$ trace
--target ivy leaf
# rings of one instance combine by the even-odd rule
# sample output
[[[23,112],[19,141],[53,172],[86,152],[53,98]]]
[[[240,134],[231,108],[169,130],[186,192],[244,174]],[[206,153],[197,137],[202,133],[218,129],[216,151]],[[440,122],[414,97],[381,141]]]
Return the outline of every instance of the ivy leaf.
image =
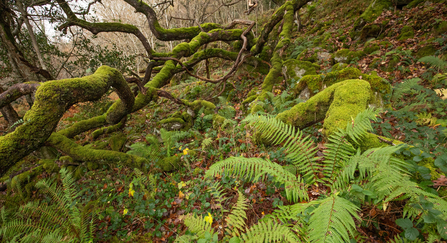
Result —
[[[412,241],[416,239],[419,234],[419,232],[416,228],[412,227],[405,230],[405,238],[406,238]]]

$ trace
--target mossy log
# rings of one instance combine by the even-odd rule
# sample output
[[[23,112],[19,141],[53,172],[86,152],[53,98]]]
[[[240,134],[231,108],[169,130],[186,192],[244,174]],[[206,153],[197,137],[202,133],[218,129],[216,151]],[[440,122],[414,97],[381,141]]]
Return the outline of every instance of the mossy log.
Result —
[[[302,129],[309,126],[324,120],[323,129],[323,133],[326,138],[338,130],[338,128],[345,128],[348,122],[351,122],[356,116],[360,112],[367,108],[372,99],[371,94],[371,87],[369,83],[363,80],[356,79],[354,80],[347,80],[333,85],[317,94],[304,103],[299,103],[292,108],[277,115],[278,119],[286,123]]]

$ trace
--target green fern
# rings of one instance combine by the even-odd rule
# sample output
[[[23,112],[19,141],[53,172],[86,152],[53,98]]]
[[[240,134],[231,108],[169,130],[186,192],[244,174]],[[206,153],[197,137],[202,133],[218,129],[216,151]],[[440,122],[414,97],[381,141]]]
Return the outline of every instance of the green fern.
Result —
[[[32,202],[20,208],[18,212],[14,215],[14,219],[10,221],[5,217],[0,232],[4,240],[9,240],[14,241],[20,239],[20,242],[87,242],[91,240],[93,236],[94,222],[95,218],[88,206],[82,208],[76,205],[76,200],[82,191],[77,191],[74,185],[74,181],[70,173],[64,168],[60,171],[62,179],[62,187],[57,187],[55,183],[43,180],[36,183],[36,187],[48,193],[52,197],[53,204],[49,205],[41,203]],[[3,211],[1,215],[6,215]]]
[[[318,178],[318,172],[320,171],[320,167],[316,162],[318,158],[314,155],[317,153],[316,146],[313,146],[313,142],[310,138],[310,136],[305,137],[301,131],[297,131],[294,126],[288,125],[272,117],[266,116],[250,115],[242,121],[246,122],[257,128],[258,134],[262,134],[262,137],[270,141],[275,145],[284,143],[283,147],[287,149],[288,154],[286,158],[290,159],[294,165],[298,167],[299,170],[304,176],[306,183],[313,184]]]
[[[243,242],[248,242],[246,243],[253,242],[291,242],[295,243],[300,241],[299,240],[293,231],[288,227],[278,223],[271,221],[261,222],[257,224],[252,226],[246,233],[242,234],[240,238],[242,238]]]
[[[238,192],[238,199],[231,212],[228,216],[226,220],[227,224],[227,232],[228,232],[234,236],[240,236],[240,232],[244,230],[245,225],[245,221],[247,218],[245,211],[248,209],[248,203],[246,198],[239,190]]]
[[[349,234],[353,235],[356,228],[353,218],[354,217],[359,220],[361,220],[357,213],[360,209],[350,201],[335,195],[333,195],[323,200],[318,200],[319,206],[311,214],[309,228],[312,229],[309,233],[309,238],[311,242],[349,242]],[[317,202],[313,202],[314,205]]]
[[[212,138],[205,138],[204,140],[203,138],[201,145],[202,151],[204,151],[208,146],[209,148],[210,144],[211,146],[213,141]]]
[[[204,237],[206,232],[210,232],[209,233],[213,232],[213,231],[210,224],[204,220],[204,219],[201,215],[197,216],[192,214],[188,214],[184,219],[184,223],[188,228],[191,232],[195,234],[200,238]]]
[[[426,63],[433,67],[433,68],[437,69],[438,72],[443,72],[447,71],[447,61],[445,61],[435,56],[427,56],[420,58],[418,61],[422,63]]]
[[[217,204],[216,206],[220,208],[222,218],[225,212],[227,212],[227,211],[223,206],[225,201],[229,200],[228,199],[225,195],[224,193],[224,189],[222,187],[219,183],[220,182],[215,182],[210,188],[210,192],[217,202]]]
[[[212,165],[206,173],[206,176],[211,177],[223,173],[240,178],[256,181],[263,179],[266,174],[272,175],[275,181],[285,185],[286,195],[288,200],[295,202],[302,200],[308,200],[307,187],[302,178],[291,173],[279,165],[268,160],[264,160],[260,158],[231,157]]]

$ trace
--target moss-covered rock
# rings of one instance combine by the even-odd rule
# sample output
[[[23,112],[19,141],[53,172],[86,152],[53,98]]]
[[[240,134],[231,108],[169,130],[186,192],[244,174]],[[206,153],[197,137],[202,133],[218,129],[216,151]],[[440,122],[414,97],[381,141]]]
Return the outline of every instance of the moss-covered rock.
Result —
[[[438,23],[435,28],[435,32],[438,36],[439,35],[447,33],[447,21],[442,21]]]
[[[416,56],[419,58],[423,58],[422,57],[434,55],[437,50],[436,47],[430,44],[421,48],[416,52]]]
[[[358,69],[353,67],[349,67],[339,70],[338,71],[339,65],[335,66],[335,71],[330,72],[326,74],[316,75],[309,75],[302,77],[295,87],[293,92],[301,98],[304,99],[312,97],[314,94],[334,84],[345,80],[354,79],[363,79],[370,83],[372,88],[373,96],[375,97],[372,102],[378,106],[382,106],[384,102],[385,94],[389,94],[391,91],[391,86],[388,81],[385,80],[375,74],[364,74]],[[309,93],[309,97],[305,97],[302,92],[306,92],[306,87]]]
[[[182,118],[178,117],[171,117],[162,120],[158,122],[158,124],[162,124],[167,130],[179,130],[184,128],[186,124],[186,123]]]
[[[401,31],[398,37],[398,40],[402,41],[406,40],[410,38],[414,38],[414,31],[412,27],[410,26],[404,26],[401,30]]]
[[[382,31],[382,29],[381,25],[377,24],[370,24],[363,27],[360,34],[360,38],[362,41],[366,41],[369,38],[377,38]]]
[[[286,77],[286,81],[290,84],[293,80],[297,81],[298,80],[302,77],[306,75],[313,75],[317,74],[316,72],[320,67],[319,65],[306,61],[302,61],[293,59],[289,59],[283,63],[282,71],[285,77]]]
[[[345,128],[348,122],[360,112],[367,108],[371,100],[371,87],[369,83],[363,80],[356,79],[358,80],[347,80],[333,85],[317,94],[304,103],[299,103],[289,110],[276,115],[278,119],[288,124],[290,124],[299,128],[304,128],[320,121],[324,120],[323,130],[323,134],[328,137],[340,128]]]
[[[373,42],[373,41],[369,41],[365,43],[364,47],[364,51],[366,54],[370,54],[380,49],[379,45]]]
[[[348,49],[340,49],[340,50],[335,53],[334,53],[332,58],[334,63],[352,63],[350,62],[356,59],[359,59],[365,56],[365,52],[361,50],[357,51],[351,51]]]
[[[355,21],[353,30],[351,33],[351,37],[355,37],[359,35],[360,32],[367,23],[371,23],[372,22],[385,10],[391,9],[393,5],[391,1],[392,0],[373,0],[375,1],[371,1],[371,3],[365,11],[361,14],[359,18]]]

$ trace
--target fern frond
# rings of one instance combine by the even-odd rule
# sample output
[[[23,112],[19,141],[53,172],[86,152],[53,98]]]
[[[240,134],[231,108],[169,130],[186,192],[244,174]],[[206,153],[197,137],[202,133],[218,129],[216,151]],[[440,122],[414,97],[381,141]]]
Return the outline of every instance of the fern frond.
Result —
[[[129,154],[134,155],[145,158],[160,158],[161,150],[159,145],[157,144],[146,145],[146,144],[141,142],[137,142],[129,146],[130,150],[126,153]]]
[[[357,114],[356,118],[351,122],[353,123],[348,123],[346,128],[345,130],[349,137],[357,144],[358,144],[358,140],[362,139],[367,133],[368,131],[372,130],[371,121],[369,120],[377,121],[376,117],[379,112],[379,111],[371,108],[367,108],[367,109]]]
[[[275,222],[269,221],[267,222],[259,222],[258,224],[254,225],[245,233],[241,235],[243,242],[267,242],[265,243],[274,242],[292,242],[294,243],[299,242],[299,239],[289,227],[277,223]]]
[[[297,202],[301,200],[308,200],[307,187],[302,178],[293,174],[280,165],[269,161],[270,162],[269,166],[266,166],[260,169],[263,171],[255,178],[255,182],[265,174],[273,175],[274,181],[282,183],[285,185],[286,197],[289,201],[293,202]]]
[[[420,89],[423,87],[418,84],[418,82],[422,80],[419,78],[414,78],[406,80],[402,83],[400,83],[395,86],[393,90],[393,100],[396,101],[400,100],[403,96],[403,94],[408,93],[413,90],[413,91],[417,91],[420,92]]]
[[[360,209],[351,202],[336,195],[333,195],[319,202],[321,204],[313,211],[310,220],[309,229],[314,229],[309,232],[310,242],[349,242],[349,235],[353,235],[356,228],[353,217],[360,220],[360,218],[356,212]]]
[[[262,168],[265,167],[270,166],[270,162],[259,158],[230,157],[222,161],[220,161],[212,165],[206,172],[206,176],[214,176],[218,174],[220,175],[223,173],[241,178],[246,178],[244,179],[252,180],[258,176],[262,172]]]
[[[212,233],[213,231],[210,224],[204,220],[204,219],[201,215],[197,216],[196,216],[192,214],[188,214],[184,219],[184,223],[192,233],[196,234],[199,238],[204,237],[206,232]]]
[[[414,243],[423,243],[424,241],[418,238],[415,239],[417,240],[412,241],[405,238],[403,238],[399,235],[396,235],[394,238],[389,241],[389,243],[411,243],[409,242]]]
[[[197,236],[186,235],[182,235],[182,236],[176,238],[175,243],[188,243],[193,242],[195,242],[193,241],[197,239]]]
[[[201,146],[202,150],[204,150],[211,145],[213,141],[212,138],[206,138],[202,140]]]
[[[236,203],[233,207],[230,214],[228,215],[226,220],[228,228],[226,230],[229,232],[234,236],[240,236],[240,232],[244,230],[245,225],[245,221],[247,218],[245,211],[246,210],[248,209],[248,203],[246,198],[239,190],[238,193],[238,199]]]
[[[276,145],[284,142],[284,146],[287,150],[287,158],[291,159],[293,164],[297,166],[299,170],[303,173],[305,179],[308,184],[313,184],[318,177],[319,165],[315,163],[318,158],[315,155],[317,151],[316,147],[312,147],[313,143],[309,136],[305,137],[301,131],[296,131],[295,127],[284,123],[275,118],[266,116],[251,115],[244,119],[243,122],[247,122],[258,129],[259,133],[265,138],[271,141]]]
[[[220,182],[216,182],[210,187],[210,191],[211,193],[218,203],[218,206],[220,206],[221,212],[222,213],[226,212],[228,210],[223,209],[223,203],[229,198],[225,197],[224,190],[226,190],[221,187],[223,186],[218,183]]]
[[[417,61],[424,63],[426,63],[435,68],[443,71],[447,70],[447,62],[443,60],[438,57],[434,56],[426,56],[421,58]]]

